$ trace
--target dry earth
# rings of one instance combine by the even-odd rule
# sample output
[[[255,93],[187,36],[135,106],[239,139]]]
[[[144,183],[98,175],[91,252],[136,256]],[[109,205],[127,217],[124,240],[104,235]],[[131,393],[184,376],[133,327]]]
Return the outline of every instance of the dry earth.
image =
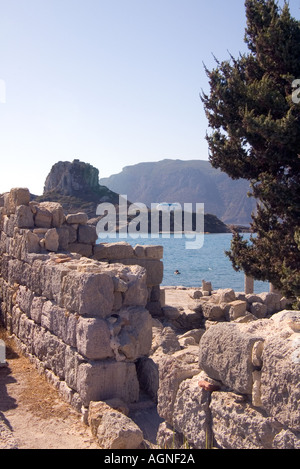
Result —
[[[97,442],[93,437],[88,426],[81,421],[81,416],[69,405],[63,401],[57,392],[35,368],[26,357],[22,356],[17,350],[12,340],[8,339],[5,331],[0,329],[0,338],[5,339],[7,359],[7,366],[0,368],[0,449],[7,449],[16,447],[20,449],[99,449]]]

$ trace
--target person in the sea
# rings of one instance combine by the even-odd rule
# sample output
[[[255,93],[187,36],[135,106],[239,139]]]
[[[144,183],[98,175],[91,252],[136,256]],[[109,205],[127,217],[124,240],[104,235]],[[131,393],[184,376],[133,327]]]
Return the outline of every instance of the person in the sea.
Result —
[[[174,274],[177,275],[181,274],[180,273],[179,270],[175,270]]]

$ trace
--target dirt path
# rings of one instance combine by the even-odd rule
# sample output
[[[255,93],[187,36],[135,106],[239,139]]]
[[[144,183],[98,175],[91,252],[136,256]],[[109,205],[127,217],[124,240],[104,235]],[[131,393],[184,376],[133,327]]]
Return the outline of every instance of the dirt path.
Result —
[[[0,367],[0,449],[7,449],[16,447],[20,449],[99,449],[97,442],[86,425],[81,421],[81,417],[71,406],[64,402],[53,387],[37,371],[30,361],[17,351],[12,341],[7,339],[5,331],[0,330],[0,338],[5,338],[8,367]]]

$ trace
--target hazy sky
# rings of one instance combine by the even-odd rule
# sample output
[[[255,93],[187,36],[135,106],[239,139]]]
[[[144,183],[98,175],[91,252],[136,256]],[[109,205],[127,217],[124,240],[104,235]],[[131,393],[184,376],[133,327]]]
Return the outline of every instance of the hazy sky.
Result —
[[[96,166],[103,177],[120,172],[123,167],[143,161],[157,161],[165,158],[192,159],[208,159],[208,151],[205,137],[207,123],[199,96],[201,89],[209,90],[203,62],[210,68],[214,66],[213,54],[220,60],[227,59],[229,52],[235,56],[247,50],[244,43],[245,17],[244,0],[0,0],[0,193],[17,186],[28,187],[34,194],[41,194],[46,176],[57,161],[71,161],[76,158]],[[292,15],[300,20],[300,0],[290,0]]]

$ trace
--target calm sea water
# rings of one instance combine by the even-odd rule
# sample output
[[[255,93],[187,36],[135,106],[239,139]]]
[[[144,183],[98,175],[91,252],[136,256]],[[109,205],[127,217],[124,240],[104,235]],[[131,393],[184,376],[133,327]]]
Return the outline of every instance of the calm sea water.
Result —
[[[204,236],[203,248],[199,249],[186,249],[186,237],[177,238],[170,234],[168,238],[161,237],[153,239],[149,235],[148,239],[142,238],[121,240],[115,239],[111,239],[100,240],[103,242],[110,242],[125,241],[133,245],[139,244],[144,245],[162,245],[164,248],[164,276],[162,285],[169,286],[175,286],[198,287],[202,286],[202,279],[212,282],[213,289],[226,288],[232,288],[236,291],[244,291],[244,274],[241,272],[235,272],[230,261],[227,257],[224,252],[230,248],[230,243],[232,238],[232,234],[208,234]],[[254,287],[254,292],[259,293],[270,290],[268,283],[260,282],[255,282]],[[174,275],[176,269],[180,271],[180,275]],[[246,233],[245,238],[250,237]]]

